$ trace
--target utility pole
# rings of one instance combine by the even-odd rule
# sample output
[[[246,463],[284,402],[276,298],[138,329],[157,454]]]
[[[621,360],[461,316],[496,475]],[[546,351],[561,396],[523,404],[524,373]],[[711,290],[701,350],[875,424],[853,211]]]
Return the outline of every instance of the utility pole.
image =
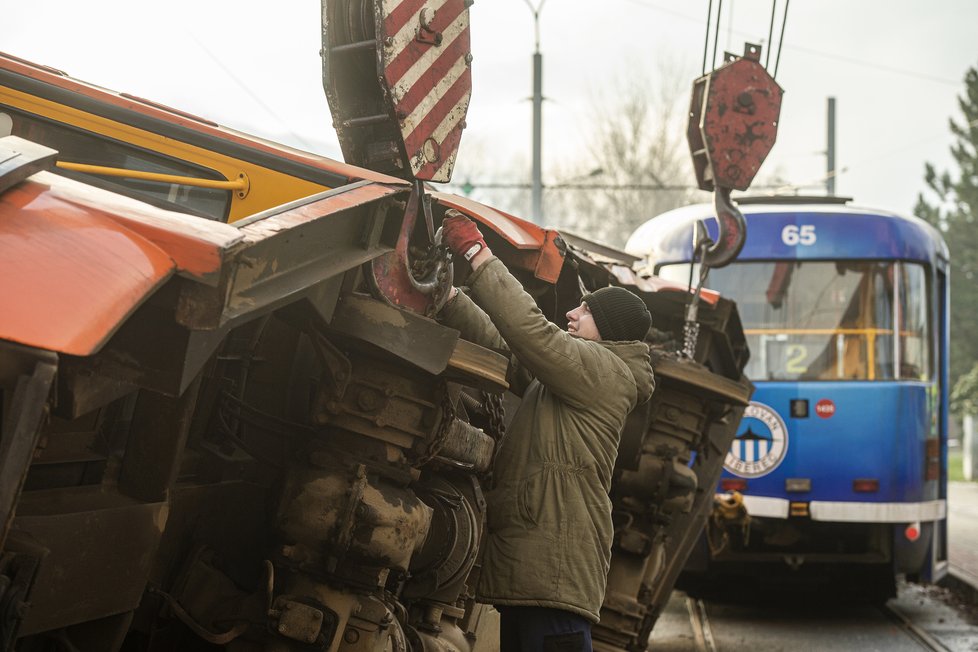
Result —
[[[836,168],[835,161],[835,129],[836,101],[834,97],[829,97],[827,103],[827,148],[826,152],[827,158],[826,191],[827,195],[831,196],[835,195]]]
[[[539,19],[540,13],[546,0],[541,0],[535,8],[528,0],[524,0],[534,15],[535,49],[533,56],[533,113],[531,195],[531,217],[533,222],[539,225],[543,225],[543,202],[542,163],[542,55],[540,51],[540,30]]]

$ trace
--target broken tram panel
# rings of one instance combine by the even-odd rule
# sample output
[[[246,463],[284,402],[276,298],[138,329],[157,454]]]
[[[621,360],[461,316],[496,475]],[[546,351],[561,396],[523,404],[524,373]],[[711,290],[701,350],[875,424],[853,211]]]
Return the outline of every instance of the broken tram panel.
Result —
[[[15,310],[3,313],[2,390],[7,535],[3,571],[10,581],[3,598],[18,607],[4,625],[11,645],[40,645],[55,632],[87,650],[192,650],[218,644],[226,649],[447,650],[494,650],[493,614],[472,599],[485,509],[482,484],[504,421],[490,397],[505,387],[506,361],[425,317],[370,297],[363,264],[393,247],[410,189],[406,185],[358,182],[231,226],[165,211],[41,170],[0,195],[0,230],[41,229],[50,239],[28,238],[1,277],[29,279],[23,288],[3,287]],[[746,359],[730,302],[702,310],[705,325],[697,360],[679,360],[669,339],[679,337],[686,294],[625,272],[620,260],[593,261],[559,235],[464,199],[438,195],[435,212],[453,204],[480,222],[491,245],[555,321],[580,298],[581,285],[623,284],[647,299],[661,331],[657,397],[623,442],[622,468],[616,473],[616,514],[633,514],[616,539],[612,575],[605,607],[607,627],[595,636],[621,650],[655,619],[655,596],[669,595],[670,575],[684,553],[661,548],[696,537],[697,499],[709,483],[695,465],[696,487],[680,464],[695,449],[710,458],[749,386],[729,382]],[[57,229],[69,236],[103,237],[99,256],[72,258],[74,275],[47,279],[50,252],[65,255]],[[109,269],[121,281],[127,268],[112,268],[121,255],[136,256],[128,268],[154,271],[140,284],[73,285],[52,300],[50,288]],[[85,300],[115,292],[128,299],[110,321],[71,319]],[[668,496],[653,489],[663,484],[655,469],[671,469]],[[26,197],[43,212],[21,219]],[[46,301],[43,312],[26,310],[36,300]],[[635,563],[647,565],[643,573],[627,572]]]
[[[701,332],[693,356],[678,355],[689,293],[632,273],[626,254],[563,236],[459,196],[426,192],[419,180],[450,174],[451,142],[465,123],[451,110],[440,121],[453,129],[422,160],[398,144],[401,159],[351,158],[360,167],[290,150],[151,103],[112,93],[25,62],[0,56],[0,111],[9,116],[14,136],[58,152],[34,157],[22,141],[1,139],[10,182],[0,195],[0,293],[7,303],[0,315],[0,507],[3,517],[0,593],[0,650],[44,650],[60,641],[92,652],[194,650],[497,651],[493,611],[473,599],[486,509],[483,488],[505,426],[507,360],[431,320],[448,286],[465,283],[437,243],[436,228],[448,207],[478,220],[491,247],[557,324],[585,291],[616,283],[639,293],[655,317],[657,396],[632,417],[623,439],[613,492],[617,530],[602,625],[594,631],[599,649],[636,649],[653,623],[702,524],[721,458],[751,389],[740,374],[747,354],[734,305],[715,297],[700,309]],[[403,22],[409,52],[447,52],[464,84],[470,59],[462,49],[464,3],[447,2],[432,16],[426,3]],[[366,71],[376,76],[377,18],[399,2],[335,2],[326,22],[354,30],[329,59],[374,49]],[[175,174],[150,179],[110,175],[60,162],[91,163],[95,153],[142,168],[164,167]],[[384,140],[379,121],[348,125]],[[371,99],[400,121],[383,88]]]

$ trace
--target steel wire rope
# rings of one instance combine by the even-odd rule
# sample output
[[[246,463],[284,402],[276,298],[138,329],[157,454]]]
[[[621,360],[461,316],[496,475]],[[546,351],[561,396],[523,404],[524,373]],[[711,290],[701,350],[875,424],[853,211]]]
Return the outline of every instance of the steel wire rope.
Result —
[[[712,15],[712,0],[709,0],[706,25],[707,25],[704,41],[703,59],[701,69],[701,75],[705,74],[707,56],[709,45],[709,31]]]
[[[771,16],[768,35],[765,61],[764,65],[765,69],[768,69],[771,49],[770,46],[773,36],[773,29],[776,11],[777,0],[772,0],[772,5]]]
[[[779,39],[778,50],[774,71],[771,77],[776,78],[782,50],[784,34],[786,25],[787,15],[790,0],[785,0],[785,6]],[[770,41],[767,48],[770,50]]]
[[[797,45],[789,45],[787,49],[801,51],[807,54],[882,70],[887,72],[909,76],[924,80],[959,87],[962,81],[948,79],[902,68],[898,68],[878,63],[826,52],[815,49]],[[646,0],[622,0],[641,7],[677,17],[686,21],[701,24],[702,19],[659,6]],[[738,30],[733,30],[736,35],[746,38],[754,38],[756,34],[751,34]]]
[[[716,59],[718,44],[719,29],[721,20],[722,8],[723,0],[718,0],[718,6],[716,24],[714,31],[714,43],[713,54],[711,60],[711,65],[715,70],[716,66]],[[709,29],[709,24],[706,28]]]

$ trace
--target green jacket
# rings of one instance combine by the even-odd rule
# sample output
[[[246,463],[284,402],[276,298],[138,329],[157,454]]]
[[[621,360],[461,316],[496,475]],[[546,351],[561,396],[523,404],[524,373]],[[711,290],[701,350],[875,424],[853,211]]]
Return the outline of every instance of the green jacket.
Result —
[[[510,371],[511,390],[523,398],[494,461],[493,485],[487,495],[488,511],[483,567],[477,591],[477,598],[490,604],[538,606],[568,610],[597,623],[606,587],[613,533],[609,493],[621,430],[629,411],[650,397],[654,386],[648,346],[641,342],[595,342],[573,337],[546,319],[532,299],[498,259],[491,259],[469,277],[471,299],[462,293],[441,311],[442,322],[459,330],[465,338],[488,347],[509,350],[515,359]]]

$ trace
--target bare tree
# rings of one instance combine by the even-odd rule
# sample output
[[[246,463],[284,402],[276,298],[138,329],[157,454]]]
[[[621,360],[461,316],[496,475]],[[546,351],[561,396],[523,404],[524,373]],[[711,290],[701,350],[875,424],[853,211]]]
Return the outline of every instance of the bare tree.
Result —
[[[529,163],[526,157],[522,155],[501,156],[497,147],[483,139],[466,134],[463,138],[451,183],[443,187],[447,191],[462,194],[470,197],[475,200],[524,219],[530,219],[530,189],[523,171],[529,169]]]
[[[591,115],[581,133],[589,134],[586,156],[561,166],[556,176],[570,181],[550,187],[546,196],[548,220],[557,226],[612,245],[621,246],[636,227],[657,214],[689,203],[693,199],[695,183],[685,137],[685,121],[692,77],[668,57],[660,57],[655,78],[650,80],[648,73],[630,70],[610,80],[606,87],[597,89],[593,94]]]

